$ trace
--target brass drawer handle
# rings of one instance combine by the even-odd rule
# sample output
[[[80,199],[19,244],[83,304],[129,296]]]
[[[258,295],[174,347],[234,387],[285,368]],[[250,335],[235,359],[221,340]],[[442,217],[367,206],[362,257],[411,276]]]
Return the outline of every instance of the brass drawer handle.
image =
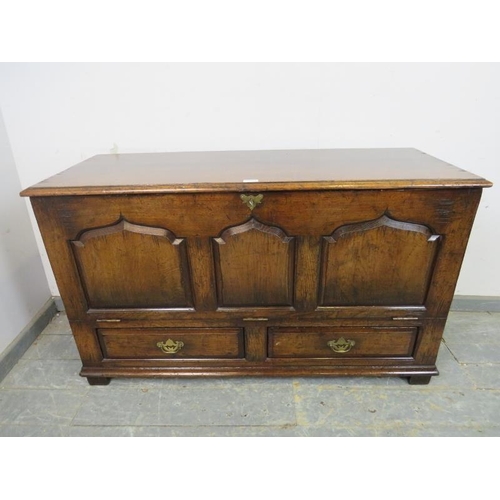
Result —
[[[246,204],[248,208],[249,208],[252,212],[255,207],[261,203],[263,198],[263,194],[253,195],[251,195],[241,194],[240,197],[243,203]]]
[[[328,342],[327,343],[327,344],[332,350],[333,351],[337,353],[345,353],[351,350],[351,348],[355,345],[355,341],[351,340],[347,340],[343,337],[342,337],[337,340],[332,340]]]
[[[157,347],[161,349],[163,353],[170,354],[174,354],[178,352],[184,347],[184,343],[181,341],[175,341],[171,339],[165,340],[167,341],[157,343]]]

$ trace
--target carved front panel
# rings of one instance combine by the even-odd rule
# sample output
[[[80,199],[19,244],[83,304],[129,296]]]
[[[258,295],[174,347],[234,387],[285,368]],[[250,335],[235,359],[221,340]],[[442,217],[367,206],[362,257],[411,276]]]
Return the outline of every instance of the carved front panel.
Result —
[[[220,306],[245,306],[249,307],[268,306],[283,306],[292,305],[293,289],[294,239],[286,235],[280,228],[263,224],[252,218],[247,223],[228,229],[213,241],[217,284],[218,300]]]
[[[332,235],[323,239],[322,280],[320,296],[320,303],[325,306],[360,305],[420,305],[424,304],[432,273],[439,236],[433,235],[428,227],[418,224],[398,221],[384,215],[377,220],[343,226],[334,231]]]
[[[137,225],[121,220],[114,225],[86,231],[75,241],[71,241],[81,280],[86,293],[89,306],[95,308],[136,308],[159,307],[164,308],[187,307],[192,304],[184,240],[178,239],[167,229]]]

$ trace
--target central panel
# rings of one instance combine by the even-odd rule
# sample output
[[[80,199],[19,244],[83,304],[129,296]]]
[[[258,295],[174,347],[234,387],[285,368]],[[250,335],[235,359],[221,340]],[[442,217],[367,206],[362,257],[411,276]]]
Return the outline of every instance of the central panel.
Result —
[[[254,307],[277,306],[293,306],[295,243],[294,238],[288,236],[281,228],[264,224],[252,218],[244,224],[228,228],[217,238],[213,239],[218,301],[219,306],[226,307]]]

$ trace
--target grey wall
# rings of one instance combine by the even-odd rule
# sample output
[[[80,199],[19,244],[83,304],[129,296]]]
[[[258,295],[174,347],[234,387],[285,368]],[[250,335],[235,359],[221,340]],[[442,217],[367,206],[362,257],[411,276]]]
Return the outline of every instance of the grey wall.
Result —
[[[25,202],[18,194],[21,186],[9,141],[2,114],[0,109],[0,353],[4,351],[11,342],[32,319],[50,297],[48,285]]]

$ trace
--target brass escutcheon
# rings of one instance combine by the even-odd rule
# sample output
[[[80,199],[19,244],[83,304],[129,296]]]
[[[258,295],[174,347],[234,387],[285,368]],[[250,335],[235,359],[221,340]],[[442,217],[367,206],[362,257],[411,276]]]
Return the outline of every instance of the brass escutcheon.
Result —
[[[327,343],[327,344],[332,350],[333,351],[337,353],[345,353],[351,350],[351,348],[355,345],[355,341],[351,340],[347,340],[343,337],[342,337],[337,340],[332,340],[328,342]]]
[[[263,194],[253,195],[251,195],[241,194],[240,197],[243,203],[247,205],[248,208],[252,211],[257,205],[261,203],[263,198]]]
[[[184,343],[181,341],[175,341],[171,339],[169,339],[163,342],[158,342],[157,345],[162,351],[163,352],[167,354],[174,354],[178,352],[184,347]]]

